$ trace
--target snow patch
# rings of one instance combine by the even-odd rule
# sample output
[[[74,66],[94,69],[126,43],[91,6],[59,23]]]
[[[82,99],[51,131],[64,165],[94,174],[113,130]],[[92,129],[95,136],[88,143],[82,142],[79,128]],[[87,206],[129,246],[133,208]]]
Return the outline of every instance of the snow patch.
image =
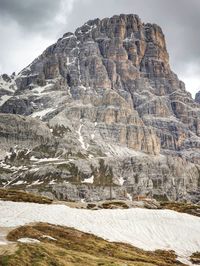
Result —
[[[34,244],[35,243],[36,244],[40,243],[40,241],[36,239],[30,238],[21,238],[17,240],[17,241],[21,243],[25,243]]]
[[[57,158],[43,158],[38,160],[38,162],[52,162],[60,160],[60,159],[56,157]]]
[[[124,39],[123,42],[132,42],[133,40],[133,38],[128,38],[128,37]]]
[[[93,184],[94,180],[94,176],[93,175],[89,178],[88,178],[81,182],[82,183],[89,183]]]
[[[81,147],[85,150],[87,150],[89,146],[89,145],[84,143],[84,141],[83,137],[81,133],[81,128],[82,130],[83,125],[81,124],[77,132],[79,136],[79,138],[78,139],[81,144]]]
[[[59,160],[61,160],[57,157],[53,158],[43,158],[39,159],[34,156],[31,156],[30,160],[33,161],[38,164],[38,163],[49,162],[55,162]]]
[[[41,168],[33,168],[28,171],[30,172],[36,172]]]
[[[118,180],[121,186],[122,186],[124,182],[124,178],[122,177],[121,176]]]
[[[19,226],[34,222],[43,222],[72,227],[85,232],[91,233],[108,240],[112,241],[128,243],[139,248],[147,250],[154,250],[158,249],[169,250],[174,250],[179,257],[186,260],[193,253],[200,250],[200,218],[190,215],[169,210],[152,210],[135,208],[124,210],[117,209],[109,210],[104,209],[95,211],[89,210],[84,210],[72,208],[64,205],[51,205],[31,203],[14,202],[0,201],[0,227],[12,227]],[[192,265],[188,260],[187,265]]]
[[[30,161],[38,161],[39,159],[34,156],[31,156]]]
[[[43,235],[42,238],[44,238],[55,241],[58,240],[48,235]]]
[[[49,183],[49,185],[53,185],[56,184],[56,180],[51,180]]]
[[[80,84],[79,88],[83,89],[85,92],[87,89],[85,86],[81,85]]]
[[[76,60],[76,58],[73,58],[72,62],[69,57],[65,58],[67,59],[66,66],[68,66],[72,64],[75,64]]]
[[[12,184],[13,185],[21,185],[27,183],[26,181],[20,180],[18,181],[17,182]]]
[[[132,197],[131,194],[127,193],[127,196],[130,201],[132,201]]]
[[[44,183],[44,181],[37,180],[33,182],[33,181],[31,185],[38,185]],[[30,186],[30,185],[29,185]]]
[[[2,106],[6,101],[12,97],[13,96],[6,95],[2,95],[4,96],[1,96],[0,102],[0,106]]]
[[[62,38],[62,40],[71,39],[69,38],[75,37],[77,37],[73,35],[75,34],[71,34],[67,36]]]
[[[31,148],[30,150],[29,148],[25,154],[26,155],[27,155],[31,152]]]
[[[53,108],[48,108],[46,109],[45,109],[41,111],[34,112],[34,113],[30,116],[35,118],[38,117],[41,119],[46,115],[50,113],[51,113],[57,109]]]

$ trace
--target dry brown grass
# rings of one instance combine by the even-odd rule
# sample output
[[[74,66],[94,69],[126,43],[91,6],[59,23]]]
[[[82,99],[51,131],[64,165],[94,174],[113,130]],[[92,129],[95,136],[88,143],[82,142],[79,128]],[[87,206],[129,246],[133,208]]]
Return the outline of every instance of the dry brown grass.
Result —
[[[107,209],[121,208],[122,209],[127,209],[130,207],[123,201],[108,201],[103,203],[102,204],[102,208]]]
[[[0,199],[6,201],[23,202],[30,202],[44,204],[51,204],[52,202],[52,200],[46,197],[35,195],[31,193],[24,192],[24,191],[9,189],[4,189],[0,188]]]
[[[120,209],[128,209],[129,207],[126,203],[125,201],[118,201],[114,200],[112,201],[108,201],[93,203],[88,203],[87,205],[87,209],[117,209],[115,208]]]
[[[194,253],[190,256],[191,263],[192,262],[194,264],[198,264],[199,266],[200,262],[200,252],[196,252]]]
[[[41,223],[38,224],[20,227],[12,231],[8,235],[8,240],[12,241],[16,241],[20,238],[25,237],[34,238],[42,241],[38,244],[18,244],[18,249],[13,255],[0,256],[0,265],[3,266],[49,266],[47,265],[58,266],[71,265],[80,266],[84,265],[91,266],[97,265],[102,266],[120,266],[124,265],[133,266],[173,266],[184,265],[176,261],[176,254],[172,251],[162,251],[148,252],[131,246],[131,245],[119,243],[112,243],[90,234],[85,233],[71,228],[64,227]],[[52,240],[42,237],[45,235],[51,236],[57,240]]]
[[[192,215],[200,217],[200,206],[198,205],[196,205],[188,203],[172,202],[161,202],[160,204],[161,208],[166,209],[168,209],[183,213],[187,213]]]

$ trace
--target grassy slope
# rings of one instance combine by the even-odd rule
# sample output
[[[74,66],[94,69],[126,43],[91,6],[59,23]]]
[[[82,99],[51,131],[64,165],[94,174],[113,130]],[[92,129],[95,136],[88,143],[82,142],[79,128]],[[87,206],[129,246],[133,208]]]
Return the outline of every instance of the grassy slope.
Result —
[[[0,187],[0,200],[8,201],[23,202],[30,202],[44,204],[48,204],[52,203],[52,200],[48,198],[41,196],[36,195],[29,193],[24,192],[24,191],[9,189],[1,189]]]
[[[152,266],[154,265],[161,266],[184,265],[176,261],[176,256],[173,251],[162,251],[148,252],[131,246],[127,244],[117,243],[112,243],[90,234],[84,233],[71,228],[64,227],[41,223],[38,224],[20,227],[12,231],[8,234],[8,240],[13,241],[17,241],[17,239],[24,237],[28,237],[37,239],[41,241],[39,244],[18,244],[18,249],[13,255],[0,255],[0,266],[25,266],[29,265],[34,266],[45,266],[50,265],[54,266],[75,265],[80,266],[85,265],[89,266],[96,265],[129,266]],[[47,235],[55,238],[56,240],[51,240],[42,236]]]
[[[162,209],[168,209],[183,213],[187,213],[192,215],[200,217],[200,205],[196,205],[188,203],[172,202],[161,202],[160,204]]]
[[[81,265],[85,264],[89,266],[92,265],[134,265],[143,266],[160,265],[158,266],[181,265],[175,259],[176,257],[173,252],[162,251],[150,252],[146,252],[128,245],[117,243],[111,243],[92,235],[80,232],[74,229],[67,228],[45,224],[40,224],[33,226],[27,226],[21,227],[9,233],[8,238],[9,240],[14,241],[21,237],[26,237],[37,238],[42,242],[38,245],[24,244],[17,244],[17,251],[11,255],[0,256],[0,265],[20,266],[31,265],[38,265],[42,266],[53,265],[57,266],[64,265]],[[31,202],[45,204],[53,203],[51,199],[17,190],[9,189],[0,189],[0,199],[20,202]],[[193,215],[200,216],[200,208],[199,206],[186,203],[170,202],[161,202],[161,208],[174,210],[180,212],[188,213]],[[123,202],[108,201],[102,204],[101,208],[128,208],[128,206]],[[193,263],[199,263],[200,259],[198,251],[197,253],[192,254],[191,259]],[[42,238],[40,237],[46,234],[55,237],[58,241],[54,241]],[[94,207],[89,204],[88,209]]]

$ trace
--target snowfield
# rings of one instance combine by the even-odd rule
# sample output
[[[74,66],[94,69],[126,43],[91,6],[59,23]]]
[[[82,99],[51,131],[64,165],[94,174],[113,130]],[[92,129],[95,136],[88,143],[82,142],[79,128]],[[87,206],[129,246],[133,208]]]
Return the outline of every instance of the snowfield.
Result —
[[[61,225],[75,228],[82,231],[94,234],[110,241],[115,241],[129,243],[137,247],[147,250],[163,249],[168,250],[174,250],[177,254],[180,260],[188,265],[192,265],[187,259],[194,251],[200,251],[200,218],[193,216],[168,210],[152,210],[135,208],[123,210],[118,209],[110,210],[95,210],[97,211],[70,208],[64,205],[46,205],[31,203],[10,202],[0,201],[0,227],[12,227],[19,226],[33,222],[47,222],[53,224]]]

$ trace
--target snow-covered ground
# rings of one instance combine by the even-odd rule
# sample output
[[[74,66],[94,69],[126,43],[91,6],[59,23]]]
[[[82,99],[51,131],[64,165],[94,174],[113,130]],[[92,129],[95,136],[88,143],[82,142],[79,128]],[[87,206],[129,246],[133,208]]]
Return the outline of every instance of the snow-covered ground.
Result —
[[[17,242],[26,243],[30,243],[31,244],[36,243],[40,243],[40,241],[36,239],[28,238],[21,238],[17,240],[19,241]]]
[[[96,211],[70,208],[64,205],[46,205],[31,203],[21,203],[0,201],[0,227],[11,227],[23,225],[32,222],[45,222],[72,227],[73,227],[82,231],[94,234],[110,241],[115,241],[129,243],[137,247],[147,250],[163,249],[168,250],[174,250],[177,254],[180,260],[187,263],[187,265],[193,265],[186,260],[194,251],[200,251],[200,218],[186,214],[176,212],[169,210],[150,210],[137,208],[124,210],[117,209],[111,210],[98,210]]]
[[[2,106],[5,102],[11,98],[12,97],[8,95],[4,95],[2,96],[1,97],[0,102],[0,106]]]
[[[83,180],[85,181],[82,181],[82,183],[89,183],[93,184],[94,180],[94,176],[93,175],[89,178]]]
[[[89,149],[88,148],[88,144],[85,144],[84,139],[81,133],[81,128],[82,130],[83,125],[81,124],[77,132],[79,137],[78,139],[81,144],[81,147],[85,150]]]
[[[50,113],[51,113],[57,109],[53,108],[47,108],[45,109],[40,111],[34,112],[31,116],[35,118],[35,117],[39,117],[41,119],[46,115]]]

